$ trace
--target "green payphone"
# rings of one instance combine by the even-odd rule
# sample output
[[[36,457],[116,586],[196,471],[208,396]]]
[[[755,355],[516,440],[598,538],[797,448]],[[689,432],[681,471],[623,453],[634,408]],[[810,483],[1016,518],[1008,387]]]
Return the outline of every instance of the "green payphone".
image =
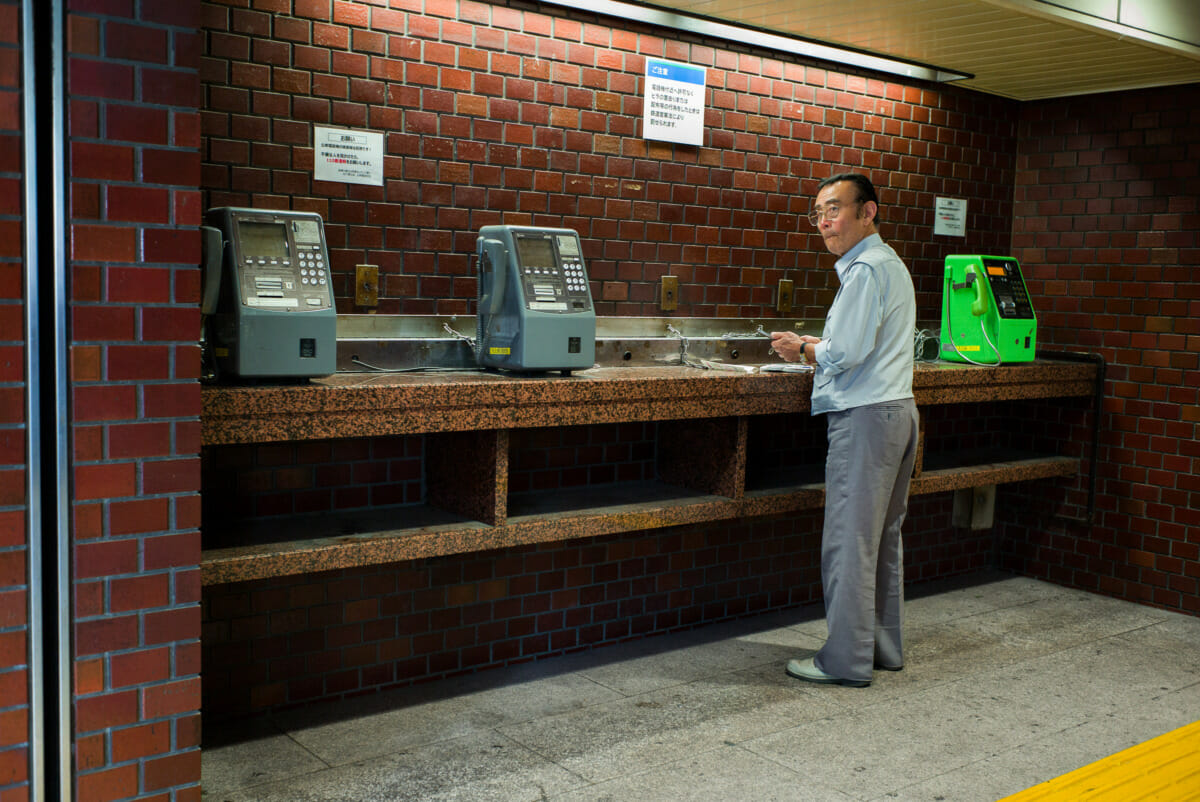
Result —
[[[945,258],[941,328],[941,359],[985,365],[1033,361],[1036,349],[1036,319],[1017,259],[1010,257],[967,255],[950,255]]]

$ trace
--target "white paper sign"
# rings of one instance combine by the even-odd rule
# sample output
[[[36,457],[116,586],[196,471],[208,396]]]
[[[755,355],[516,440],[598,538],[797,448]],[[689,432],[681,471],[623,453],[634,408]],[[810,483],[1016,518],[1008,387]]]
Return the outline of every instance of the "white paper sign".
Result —
[[[643,138],[700,146],[703,141],[703,133],[706,68],[658,59],[646,59]]]
[[[935,200],[935,211],[934,234],[938,235],[963,237],[966,233],[967,199],[962,199],[938,197]]]
[[[383,182],[383,134],[376,132],[314,127],[314,176],[316,180],[381,186]]]

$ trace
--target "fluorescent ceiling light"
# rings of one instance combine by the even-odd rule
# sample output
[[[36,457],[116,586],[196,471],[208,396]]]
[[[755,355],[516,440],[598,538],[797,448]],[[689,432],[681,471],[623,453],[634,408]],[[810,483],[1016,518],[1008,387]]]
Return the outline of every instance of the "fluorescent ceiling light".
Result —
[[[805,57],[912,78],[940,82],[948,82],[972,78],[971,74],[941,69],[932,66],[898,60],[794,37],[780,35],[755,28],[734,25],[645,5],[614,0],[588,0],[584,2],[573,2],[569,0],[542,0],[547,4],[606,15],[743,44],[747,44]]]

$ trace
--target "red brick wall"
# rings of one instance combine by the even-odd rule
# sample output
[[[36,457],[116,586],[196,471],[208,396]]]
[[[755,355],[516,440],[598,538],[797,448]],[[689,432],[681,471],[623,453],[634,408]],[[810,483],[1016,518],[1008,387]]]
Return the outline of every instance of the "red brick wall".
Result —
[[[29,666],[28,650],[30,644],[26,477],[27,473],[25,396],[27,389],[23,365],[25,359],[23,209],[23,137],[21,119],[21,62],[22,56],[20,4],[14,0],[0,0],[0,802],[28,798],[31,736]]]
[[[1007,251],[1011,225],[1016,103],[951,89],[857,75],[640,27],[549,8],[534,12],[485,3],[427,3],[425,15],[359,2],[203,3],[207,48],[202,63],[205,203],[314,210],[325,218],[339,312],[352,311],[354,264],[380,265],[380,313],[473,314],[476,289],[471,256],[478,227],[501,222],[566,226],[580,231],[599,314],[656,315],[660,275],[680,277],[680,316],[773,316],[775,286],[785,275],[796,281],[798,316],[823,317],[836,283],[819,237],[803,218],[818,178],[847,168],[868,171],[879,187],[885,215],[884,234],[909,262],[917,279],[923,318],[936,316],[945,253]],[[641,86],[646,56],[673,58],[709,68],[705,147],[674,146],[640,140]],[[384,187],[313,181],[312,125],[378,130],[385,133]],[[966,239],[933,237],[933,200],[938,194],[968,199],[970,234]]]
[[[297,704],[309,700],[522,661],[799,602],[810,601],[818,538],[789,534],[791,523],[765,520],[730,526],[673,529],[406,563],[401,565],[208,588],[205,603],[210,614],[205,626],[205,714],[216,717]]]
[[[426,441],[421,435],[219,447],[206,451],[203,467],[205,548],[226,547],[226,526],[250,519],[368,509],[382,506],[426,503],[423,484]],[[585,486],[655,479],[655,424],[617,424],[601,426],[514,430],[509,441],[509,492],[518,493]]]
[[[272,444],[265,446],[233,446],[207,450],[200,483],[204,489],[203,519],[206,532],[205,548],[215,547],[225,524],[252,518],[323,513],[423,502],[424,439],[418,436],[387,437]]]
[[[820,600],[819,557],[821,514],[816,512],[785,519],[774,518],[651,531],[354,570],[206,588],[204,715],[218,719],[509,664]],[[907,536],[912,578],[930,578],[984,568],[992,563],[991,533],[963,533],[950,528],[948,498],[916,500],[911,508],[917,534]]]
[[[78,799],[198,800],[200,761],[199,406],[199,223],[201,217],[199,95],[199,5],[192,3],[108,3],[83,1],[70,3],[68,72],[69,276],[73,562],[75,779]]]
[[[1065,524],[1045,528],[1042,518],[1025,518],[1005,530],[1006,564],[1026,574],[1171,609],[1200,614],[1200,313],[1200,83],[1187,86],[1025,104],[1021,109],[1013,252],[1021,260],[1038,310],[1041,343],[1054,347],[1100,352],[1109,364],[1102,421],[1096,522],[1092,527]],[[1055,498],[1043,496],[1036,510],[1053,509]]]

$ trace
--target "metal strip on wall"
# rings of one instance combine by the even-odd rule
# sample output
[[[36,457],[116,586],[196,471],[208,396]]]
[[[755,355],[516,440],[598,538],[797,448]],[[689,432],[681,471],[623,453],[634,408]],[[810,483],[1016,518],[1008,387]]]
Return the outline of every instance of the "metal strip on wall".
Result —
[[[62,0],[22,0],[21,13],[24,204],[23,211],[27,479],[27,529],[29,556],[30,796],[33,801],[73,799],[71,659],[71,611],[69,501],[67,303],[66,275],[65,60]]]
[[[30,796],[34,801],[44,798],[45,763],[42,745],[45,741],[44,652],[40,635],[44,630],[41,493],[39,480],[42,461],[39,433],[42,425],[37,361],[41,342],[37,299],[40,295],[37,266],[39,259],[37,185],[37,114],[35,76],[34,0],[23,0],[21,9],[23,157],[23,218],[25,375],[26,471],[26,531],[28,555],[28,617],[29,635],[27,642],[29,673],[29,770]]]

